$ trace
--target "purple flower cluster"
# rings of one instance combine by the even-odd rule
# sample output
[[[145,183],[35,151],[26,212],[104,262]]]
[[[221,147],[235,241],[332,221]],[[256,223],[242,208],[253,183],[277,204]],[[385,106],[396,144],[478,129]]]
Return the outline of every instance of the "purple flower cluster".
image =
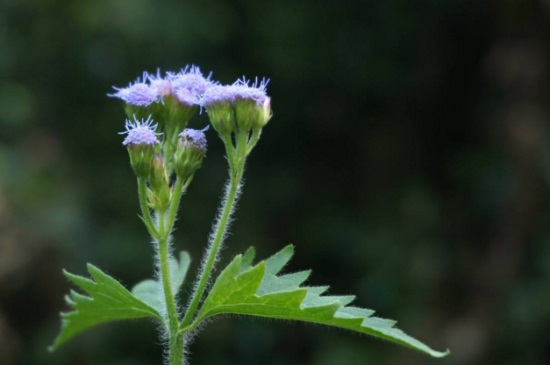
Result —
[[[265,91],[270,80],[264,79],[260,80],[256,79],[253,83],[243,78],[230,85],[222,85],[210,79],[211,73],[205,77],[197,66],[191,65],[176,73],[168,71],[163,78],[158,70],[156,75],[145,73],[133,83],[123,88],[113,87],[117,92],[107,95],[121,99],[127,104],[134,106],[146,107],[155,102],[162,102],[164,97],[172,95],[181,103],[188,106],[199,105],[205,107],[218,103],[233,103],[239,99],[246,99],[253,100],[259,105],[264,105],[268,97]]]
[[[155,74],[144,73],[142,77],[124,88],[113,88],[117,91],[109,96],[121,99],[126,103],[126,111],[131,119],[133,113],[134,122],[127,119],[124,145],[154,145],[160,142],[157,136],[161,134],[155,132],[158,125],[152,125],[153,116],[166,134],[164,138],[174,143],[179,136],[184,144],[206,150],[206,141],[203,130],[186,129],[179,133],[187,124],[189,120],[196,111],[192,106],[204,107],[208,113],[212,125],[217,132],[226,135],[236,130],[249,131],[253,128],[261,129],[271,117],[270,99],[267,94],[268,79],[256,79],[252,82],[243,77],[232,84],[224,85],[211,80],[211,73],[205,76],[197,66],[190,65],[177,72],[167,72],[163,74],[159,71]],[[147,120],[137,120],[145,116],[150,116]],[[148,108],[154,104],[155,108]]]
[[[211,86],[216,85],[210,79],[210,74],[206,77],[202,74],[199,68],[195,66],[188,66],[176,73],[168,72],[162,77],[159,70],[156,75],[149,74],[145,72],[142,78],[124,88],[113,87],[117,92],[109,95],[123,100],[127,104],[135,106],[147,107],[155,102],[162,102],[165,96],[172,95],[181,103],[188,106],[198,105],[202,94]]]
[[[149,145],[153,146],[161,142],[156,137],[161,134],[156,132],[157,124],[153,125],[153,122],[150,117],[146,120],[139,121],[134,116],[134,122],[127,120],[125,125],[126,131],[119,134],[127,134],[127,135],[123,142],[123,146],[134,145]]]
[[[254,100],[259,105],[264,105],[268,97],[266,93],[266,90],[269,80],[263,79],[261,81],[255,80],[255,82],[250,85],[250,81],[243,78],[230,85],[216,85],[209,88],[205,91],[200,100],[200,105],[208,108],[209,105],[220,103],[233,103],[237,100],[242,99],[247,99]]]

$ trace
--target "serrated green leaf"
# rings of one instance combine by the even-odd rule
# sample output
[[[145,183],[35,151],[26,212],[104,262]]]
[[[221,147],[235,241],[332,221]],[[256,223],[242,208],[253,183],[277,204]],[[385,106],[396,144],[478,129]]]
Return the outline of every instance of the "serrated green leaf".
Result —
[[[166,304],[165,306],[162,284],[158,280],[147,279],[135,285],[131,291],[133,295],[155,309],[157,312],[165,314]],[[181,251],[179,261],[172,257],[169,258],[169,262],[171,282],[171,286],[173,295],[176,295],[180,289],[185,279],[190,263],[190,258],[187,252]]]
[[[268,259],[251,267],[253,251],[248,250],[244,257],[239,255],[221,272],[204,302],[195,321],[196,324],[209,317],[221,314],[239,314],[279,319],[294,320],[338,327],[362,333],[403,345],[435,357],[442,357],[450,353],[436,351],[394,327],[396,321],[373,317],[374,311],[348,305],[354,300],[354,296],[327,296],[322,294],[329,288],[300,286],[307,278],[310,272],[306,271],[291,274],[279,275],[279,273],[293,255],[293,247],[290,245]]]
[[[70,294],[66,296],[64,301],[75,310],[65,313],[61,313],[62,321],[61,332],[49,350],[53,351],[77,334],[89,328],[102,323],[119,320],[150,317],[162,319],[158,311],[134,296],[120,283],[93,265],[88,264],[87,268],[93,280],[64,271],[65,276],[90,296],[83,295],[71,290]]]

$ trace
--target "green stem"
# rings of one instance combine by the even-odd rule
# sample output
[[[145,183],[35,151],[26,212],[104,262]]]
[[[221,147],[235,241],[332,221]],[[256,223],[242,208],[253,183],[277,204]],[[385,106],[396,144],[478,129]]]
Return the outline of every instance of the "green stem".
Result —
[[[159,261],[158,261],[165,301],[168,319],[167,327],[169,331],[169,365],[183,365],[183,338],[178,334],[179,324],[178,314],[176,307],[174,294],[172,292],[170,273],[168,243],[171,229],[171,225],[166,226],[166,213],[164,212],[159,214],[159,227],[161,238],[158,242],[159,256]]]
[[[227,158],[231,168],[232,168],[233,163],[234,159],[234,149],[231,135],[227,135],[225,136],[221,136],[221,138],[224,143],[227,155]]]
[[[171,282],[169,265],[168,248],[168,242],[167,237],[163,237],[163,239],[159,241],[159,254],[160,268],[161,277],[166,304],[168,317],[169,327],[171,331],[179,324],[178,319],[177,312],[171,286]]]
[[[246,154],[248,155],[256,145],[260,138],[262,129],[260,128],[256,128],[252,130],[252,134],[248,143],[247,148]]]
[[[171,333],[169,343],[169,365],[184,365],[185,349],[184,336],[180,333],[175,332]]]
[[[201,269],[199,276],[199,280],[183,319],[180,325],[182,329],[190,324],[205,291],[222,243],[238,192],[242,177],[246,155],[246,139],[237,138],[237,146],[235,159],[230,160],[230,182],[225,196],[223,208],[220,218],[217,222],[213,239],[207,250],[206,255],[207,259]]]
[[[171,202],[168,212],[168,232],[170,233],[175,222],[176,217],[182,195],[187,188],[191,182],[194,176],[189,177],[185,182],[182,179],[178,177],[174,185]]]
[[[138,192],[140,208],[141,208],[143,216],[143,220],[149,232],[153,237],[158,238],[158,233],[155,227],[147,201],[147,186],[145,178],[138,178]]]
[[[159,266],[168,317],[167,327],[169,331],[169,365],[182,365],[184,360],[184,338],[183,334],[179,333],[179,319],[175,299],[175,295],[172,291],[169,262],[169,243],[170,237],[175,221],[181,198],[183,193],[191,182],[192,177],[184,181],[183,179],[177,178],[172,193],[171,203],[167,212],[157,212],[158,216],[159,232],[161,238],[158,242],[159,248]]]

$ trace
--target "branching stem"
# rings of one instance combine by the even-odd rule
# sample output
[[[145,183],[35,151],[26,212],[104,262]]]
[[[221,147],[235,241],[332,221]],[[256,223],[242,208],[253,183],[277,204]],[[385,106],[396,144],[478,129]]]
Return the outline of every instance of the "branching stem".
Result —
[[[216,224],[212,240],[205,255],[206,258],[199,274],[199,279],[184,317],[180,324],[181,329],[187,327],[192,321],[208,284],[211,275],[224,237],[225,237],[229,222],[238,193],[242,178],[247,152],[247,135],[243,133],[239,133],[236,138],[236,149],[232,143],[230,137],[226,137],[224,141],[227,151],[230,168],[230,177],[229,184],[226,190],[223,206],[220,217]]]
[[[182,334],[178,333],[180,324],[178,312],[175,300],[175,293],[172,292],[172,287],[170,274],[169,257],[170,253],[169,248],[170,235],[173,229],[179,204],[183,193],[191,182],[191,178],[184,181],[178,177],[173,187],[171,203],[167,211],[157,211],[158,219],[158,236],[159,234],[158,247],[159,253],[158,268],[161,278],[168,320],[166,326],[169,332],[169,365],[182,365],[184,358],[184,340]]]

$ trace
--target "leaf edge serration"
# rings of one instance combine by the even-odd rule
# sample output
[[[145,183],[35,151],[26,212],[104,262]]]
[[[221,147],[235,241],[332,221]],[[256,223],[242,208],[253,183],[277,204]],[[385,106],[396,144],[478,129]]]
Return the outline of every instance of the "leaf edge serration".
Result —
[[[151,317],[162,321],[162,316],[153,308],[136,297],[118,281],[92,264],[87,264],[87,269],[91,278],[75,275],[63,269],[63,274],[74,284],[88,295],[81,294],[73,290],[64,299],[72,310],[67,312],[61,312],[61,330],[54,342],[48,349],[52,353],[75,336],[88,329],[97,325],[113,321],[128,319],[135,319]],[[91,318],[90,313],[95,313]],[[110,305],[105,305],[110,301]]]
[[[294,254],[294,245],[289,245],[267,259],[252,266],[255,251],[252,247],[243,255],[237,255],[217,277],[196,318],[195,323],[199,323],[204,320],[215,315],[228,314],[248,315],[269,318],[291,320],[327,325],[350,330],[393,342],[437,358],[447,356],[451,351],[436,351],[395,327],[395,321],[372,316],[375,311],[348,305],[354,300],[355,296],[332,296],[322,295],[329,286],[319,287],[300,286],[309,276],[310,271],[278,275]]]

